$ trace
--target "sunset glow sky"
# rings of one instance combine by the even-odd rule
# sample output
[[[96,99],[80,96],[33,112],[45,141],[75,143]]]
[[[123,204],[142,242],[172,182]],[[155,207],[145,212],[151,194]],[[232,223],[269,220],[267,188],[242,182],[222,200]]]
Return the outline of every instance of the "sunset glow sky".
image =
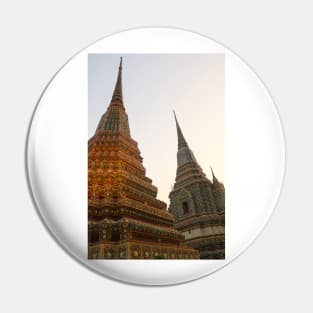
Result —
[[[153,180],[153,184],[158,187],[158,198],[169,204],[168,195],[175,180],[176,170],[177,136],[173,110],[175,110],[178,120],[185,137],[197,160],[209,179],[211,179],[210,165],[212,166],[216,176],[220,181],[224,181],[225,174],[224,167],[225,158],[224,143],[224,54],[218,54],[128,54],[124,54],[122,79],[124,104],[128,116],[130,128],[132,138],[138,142],[147,176]],[[116,80],[120,54],[90,54],[88,62],[88,104],[88,139],[92,136],[101,117],[109,105]]]

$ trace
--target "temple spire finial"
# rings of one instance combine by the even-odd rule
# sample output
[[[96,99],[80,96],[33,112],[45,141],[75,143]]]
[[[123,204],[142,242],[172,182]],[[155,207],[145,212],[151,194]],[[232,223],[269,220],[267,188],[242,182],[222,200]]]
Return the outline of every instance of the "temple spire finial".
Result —
[[[178,140],[178,149],[179,149],[183,147],[188,147],[188,145],[181,130],[180,126],[177,119],[175,111],[173,110],[175,120],[176,124]]]
[[[219,182],[214,173],[212,166],[210,166],[212,175],[213,184],[218,184]]]
[[[113,94],[112,99],[106,111],[103,115],[99,122],[96,132],[108,131],[112,132],[121,133],[130,138],[130,132],[127,113],[123,104],[122,87],[122,56],[120,59],[118,72],[117,79],[115,87]]]
[[[115,87],[112,98],[112,101],[119,101],[123,104],[122,86],[122,57],[120,57],[120,62],[119,66],[117,79]]]

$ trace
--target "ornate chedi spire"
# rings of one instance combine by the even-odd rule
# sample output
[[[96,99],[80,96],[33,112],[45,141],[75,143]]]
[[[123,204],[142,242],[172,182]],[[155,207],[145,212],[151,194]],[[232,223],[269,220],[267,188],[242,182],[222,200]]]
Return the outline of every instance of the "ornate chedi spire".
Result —
[[[146,176],[137,142],[130,135],[128,119],[123,102],[122,91],[122,61],[121,59],[115,88],[110,104],[100,120],[95,135],[89,140],[88,147],[88,257],[94,259],[140,259],[171,258],[186,259],[199,257],[199,252],[189,246],[183,244],[184,237],[181,233],[173,228],[174,218],[167,210],[167,204],[157,199],[157,187],[152,184],[152,180]]]
[[[200,168],[194,155],[192,151],[189,147],[186,141],[179,124],[174,110],[174,115],[175,119],[177,132],[178,142],[177,162],[178,167],[179,167],[187,163],[194,163],[198,167]]]
[[[122,58],[121,56],[118,74],[114,90],[110,104],[107,110],[101,119],[99,123],[97,128],[97,132],[106,131],[118,132],[126,136],[130,137],[130,132],[127,113],[126,112],[123,104],[122,85]]]
[[[185,147],[188,147],[188,145],[181,130],[180,126],[177,119],[175,111],[173,110],[176,126],[177,131],[178,143],[178,149]]]
[[[198,163],[193,153],[189,147],[178,122],[175,112],[174,113],[177,131],[178,142],[177,161],[177,169],[174,187],[169,195],[170,201],[169,211],[174,215],[175,219],[174,227],[182,233],[185,237],[185,242],[200,251],[200,258],[216,259],[224,258],[224,235],[225,231],[224,227],[225,223],[224,216],[224,190],[212,171],[213,183],[208,179]]]
[[[118,73],[118,75],[114,91],[113,93],[111,102],[115,101],[119,101],[123,104],[122,84],[122,57],[120,57],[120,63]]]
[[[211,166],[210,169],[211,167],[212,179],[213,185],[219,185],[220,184],[218,180],[215,175],[213,170]]]

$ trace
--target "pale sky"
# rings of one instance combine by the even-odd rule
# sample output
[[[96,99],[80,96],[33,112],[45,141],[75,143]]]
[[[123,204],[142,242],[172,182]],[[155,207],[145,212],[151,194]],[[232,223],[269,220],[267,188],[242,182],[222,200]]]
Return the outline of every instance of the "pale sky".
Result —
[[[120,56],[123,56],[123,70],[122,75],[124,104],[128,116],[130,128],[132,138],[138,142],[147,176],[153,180],[153,184],[158,188],[158,198],[169,204],[168,195],[175,180],[177,164],[176,158],[177,148],[177,136],[173,110],[175,110],[179,123],[186,139],[197,160],[209,179],[211,179],[210,165],[218,179],[223,182],[225,177],[224,166],[225,159],[224,142],[224,54],[218,54],[90,54],[88,61],[88,88],[89,114],[88,119],[89,139],[94,133],[98,122],[110,103],[117,76]]]

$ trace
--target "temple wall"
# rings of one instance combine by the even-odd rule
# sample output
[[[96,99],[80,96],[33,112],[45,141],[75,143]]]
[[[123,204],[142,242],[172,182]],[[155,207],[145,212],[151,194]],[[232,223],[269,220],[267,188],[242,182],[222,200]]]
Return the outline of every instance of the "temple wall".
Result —
[[[203,237],[213,235],[220,235],[224,234],[225,230],[223,226],[206,226],[208,227],[197,228],[191,229],[183,232],[181,233],[185,236],[185,240],[188,240],[199,237]]]

